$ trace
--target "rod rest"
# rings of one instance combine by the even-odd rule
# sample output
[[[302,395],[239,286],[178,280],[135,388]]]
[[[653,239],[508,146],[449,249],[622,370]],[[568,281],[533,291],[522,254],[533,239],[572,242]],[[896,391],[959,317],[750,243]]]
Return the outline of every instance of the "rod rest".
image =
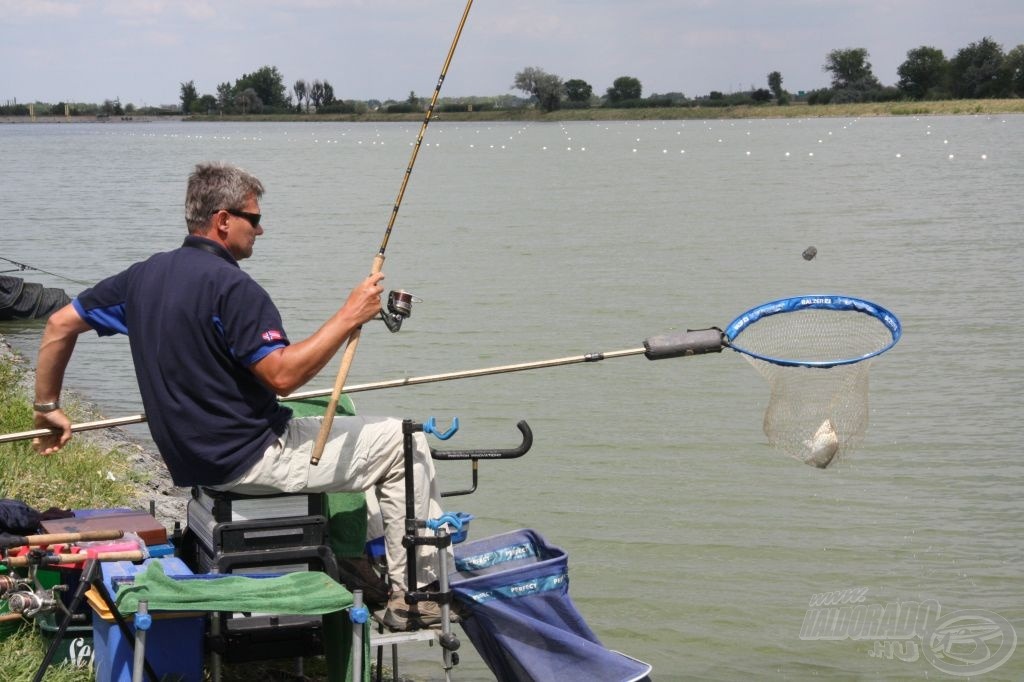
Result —
[[[522,435],[522,441],[519,446],[513,449],[451,450],[440,450],[430,449],[432,458],[438,460],[511,459],[521,457],[531,449],[533,441],[532,431],[525,420],[520,420],[516,425]]]

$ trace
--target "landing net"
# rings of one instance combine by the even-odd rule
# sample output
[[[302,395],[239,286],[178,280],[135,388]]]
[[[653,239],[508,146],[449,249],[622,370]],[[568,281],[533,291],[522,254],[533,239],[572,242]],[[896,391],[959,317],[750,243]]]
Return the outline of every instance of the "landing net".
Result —
[[[746,358],[768,382],[771,391],[763,425],[769,444],[808,464],[824,468],[861,444],[868,425],[868,381],[871,359],[891,348],[901,336],[901,324],[892,313],[868,301],[840,296],[805,296],[774,301],[755,308],[734,320],[725,331],[727,344]]]

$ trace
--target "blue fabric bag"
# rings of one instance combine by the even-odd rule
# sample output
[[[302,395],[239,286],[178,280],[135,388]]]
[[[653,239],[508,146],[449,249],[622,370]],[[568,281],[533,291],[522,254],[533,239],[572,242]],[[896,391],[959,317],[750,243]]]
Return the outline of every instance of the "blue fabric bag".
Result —
[[[550,545],[533,530],[524,529],[462,544],[455,548],[455,572],[451,584],[455,597],[471,614],[462,621],[462,627],[499,682],[548,682],[552,680],[590,682],[629,682],[649,679],[650,665],[604,647],[576,609],[569,597],[567,555],[563,550]]]

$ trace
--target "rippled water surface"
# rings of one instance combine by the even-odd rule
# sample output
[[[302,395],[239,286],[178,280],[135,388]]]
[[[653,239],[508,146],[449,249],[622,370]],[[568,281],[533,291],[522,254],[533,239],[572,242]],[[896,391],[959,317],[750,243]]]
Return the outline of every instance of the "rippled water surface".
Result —
[[[767,447],[761,425],[768,385],[735,353],[652,362],[640,357],[357,395],[359,410],[421,419],[460,417],[463,431],[445,447],[510,446],[517,442],[516,421],[525,418],[535,430],[535,448],[521,460],[482,463],[479,491],[450,505],[476,515],[470,538],[529,526],[569,552],[572,599],[606,645],[654,664],[656,679],[947,679],[1004,659],[1014,632],[1024,636],[1022,475],[1024,364],[1020,347],[1024,116],[524,124],[430,124],[387,253],[386,286],[410,290],[423,299],[398,335],[372,325],[363,333],[350,384],[638,347],[648,335],[721,325],[760,301],[806,293],[844,293],[879,302],[903,319],[905,338],[871,367],[870,428],[860,449],[828,471],[809,468]],[[110,123],[0,126],[0,256],[89,283],[182,240],[184,180],[195,162],[219,158],[241,164],[265,180],[265,234],[244,267],[274,295],[295,340],[313,332],[370,269],[419,125]],[[866,607],[933,600],[930,627],[901,642],[839,627],[840,639],[827,640],[801,630],[816,594],[853,589]],[[126,342],[82,338],[66,380],[112,417],[141,411]],[[41,325],[6,323],[0,332],[27,354],[34,354]],[[990,629],[987,637],[935,630],[963,609]],[[1024,678],[1024,650],[980,677],[1010,680]],[[487,679],[486,669],[467,642],[458,679]],[[426,679],[441,677],[434,651],[426,651],[405,669]],[[468,466],[441,465],[443,488],[466,486]],[[31,270],[23,276],[76,293],[82,285]],[[330,387],[336,362],[311,387]],[[812,262],[800,257],[809,244],[819,251]]]

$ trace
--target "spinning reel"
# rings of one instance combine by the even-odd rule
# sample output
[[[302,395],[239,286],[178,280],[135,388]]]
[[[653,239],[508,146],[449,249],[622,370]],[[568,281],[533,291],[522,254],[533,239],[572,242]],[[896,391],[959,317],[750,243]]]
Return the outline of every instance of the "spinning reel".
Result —
[[[30,552],[30,556],[35,560],[29,564],[28,577],[24,578],[14,575],[6,575],[0,576],[0,599],[7,600],[9,611],[13,614],[19,614],[26,618],[31,618],[43,613],[49,613],[66,609],[56,593],[67,588],[63,585],[56,585],[49,589],[43,588],[36,575],[37,569],[41,562],[42,555],[33,557]]]
[[[409,292],[402,290],[393,290],[389,292],[386,308],[382,306],[381,313],[381,318],[389,330],[394,333],[399,331],[405,319],[411,316],[413,302],[422,302],[422,299],[417,298]]]

